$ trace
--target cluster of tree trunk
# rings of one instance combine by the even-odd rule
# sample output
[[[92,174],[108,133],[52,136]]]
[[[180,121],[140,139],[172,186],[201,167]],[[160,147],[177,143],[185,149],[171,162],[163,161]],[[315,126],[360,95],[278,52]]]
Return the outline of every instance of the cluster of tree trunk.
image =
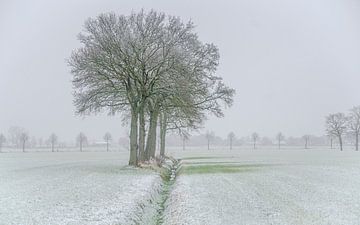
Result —
[[[156,133],[159,126],[160,136],[160,155],[165,156],[165,140],[167,132],[176,131],[187,137],[189,130],[196,129],[201,126],[208,113],[212,113],[216,116],[223,116],[222,107],[231,105],[234,90],[226,86],[220,77],[215,75],[219,59],[219,53],[217,47],[212,44],[202,43],[194,31],[194,26],[191,22],[183,23],[178,17],[174,17],[153,11],[147,13],[142,10],[138,13],[133,13],[129,16],[117,15],[112,13],[99,15],[96,19],[88,19],[85,24],[85,31],[79,35],[79,39],[84,46],[72,52],[69,62],[73,76],[74,96],[77,113],[84,115],[106,111],[110,114],[121,113],[126,121],[130,123],[130,165],[136,165],[141,161],[147,161],[156,155]]]

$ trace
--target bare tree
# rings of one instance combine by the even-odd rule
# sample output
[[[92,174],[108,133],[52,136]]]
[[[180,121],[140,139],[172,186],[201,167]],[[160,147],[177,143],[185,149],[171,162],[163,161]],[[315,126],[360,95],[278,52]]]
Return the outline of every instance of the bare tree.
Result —
[[[305,142],[305,144],[304,148],[307,149],[308,149],[309,139],[310,141],[310,135],[305,135],[301,138],[303,138]]]
[[[35,136],[32,136],[29,141],[29,147],[32,148],[36,148],[37,146],[37,140]]]
[[[84,151],[83,150],[83,146],[87,144],[87,138],[84,133],[80,132],[77,137],[76,140],[78,145],[80,149],[80,152]]]
[[[156,141],[156,129],[161,111],[165,108],[173,107],[190,108],[199,108],[218,115],[222,115],[221,102],[231,105],[234,91],[224,85],[220,77],[214,76],[219,60],[218,49],[212,44],[204,44],[199,41],[197,36],[193,31],[194,25],[190,22],[185,24],[176,17],[168,17],[164,14],[153,11],[147,13],[141,11],[127,16],[118,16],[112,13],[108,14],[102,14],[95,19],[89,19],[85,24],[85,31],[78,36],[84,47],[74,51],[69,61],[74,76],[73,81],[75,92],[74,96],[77,113],[84,115],[107,110],[111,114],[119,112],[130,116],[130,165],[137,165],[139,155],[145,154],[147,159],[155,155]],[[145,147],[145,122],[149,122]]]
[[[333,141],[335,137],[333,137],[335,136],[329,133],[326,134],[326,135],[330,142],[330,149],[333,149]]]
[[[53,153],[55,150],[55,146],[58,142],[58,138],[56,134],[54,133],[52,133],[49,138],[48,141],[51,145],[51,149]]]
[[[103,137],[106,143],[107,147],[107,151],[109,151],[109,143],[112,139],[112,137],[110,133],[108,132],[106,133],[105,133],[104,137]]]
[[[25,131],[23,131],[20,135],[20,140],[22,147],[23,152],[25,152],[25,148],[26,144],[29,139],[29,136],[27,132]]]
[[[21,127],[13,126],[9,128],[9,141],[12,145],[17,147],[20,148],[22,147],[22,142],[21,137],[22,133],[27,133],[25,129]]]
[[[182,135],[182,140],[183,144],[182,142],[183,146],[181,147],[183,147],[183,151],[185,151],[185,145],[187,140],[189,140],[189,135]]]
[[[359,144],[360,126],[360,106],[356,106],[358,107],[354,107],[350,110],[350,114],[348,117],[348,127],[350,135],[352,135],[354,138],[355,136],[355,148],[357,152],[359,149]]]
[[[278,149],[282,148],[281,147],[281,142],[285,140],[285,136],[280,132],[276,135],[276,138],[278,142]]]
[[[2,146],[3,148],[4,143],[6,143],[6,139],[4,135],[1,133],[0,136],[0,153],[2,150]]]
[[[214,132],[207,131],[205,136],[207,140],[207,149],[210,150],[210,142],[214,139],[215,135]]]
[[[326,117],[326,130],[328,134],[338,138],[341,152],[343,149],[343,141],[342,136],[346,133],[347,129],[347,119],[344,113],[337,113],[335,114],[331,114]]]
[[[233,144],[233,142],[235,138],[235,133],[234,132],[230,132],[228,135],[228,138],[230,146],[230,150],[232,150]]]
[[[43,147],[43,138],[40,137],[38,140],[38,144],[40,148]]]
[[[259,137],[258,133],[255,132],[252,134],[253,148],[256,149],[256,145],[257,141],[259,138]]]

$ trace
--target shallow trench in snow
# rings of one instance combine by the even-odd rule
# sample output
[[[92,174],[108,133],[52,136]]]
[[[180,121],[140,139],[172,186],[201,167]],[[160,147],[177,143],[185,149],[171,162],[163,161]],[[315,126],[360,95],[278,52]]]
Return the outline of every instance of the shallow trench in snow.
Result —
[[[164,224],[164,213],[166,210],[167,204],[166,204],[169,197],[177,176],[177,174],[181,167],[180,161],[176,160],[167,160],[163,165],[164,172],[162,174],[162,183],[154,188],[155,190],[151,193],[150,198],[146,203],[147,204],[142,203],[138,206],[139,208],[139,213],[134,220],[135,224],[158,225]]]

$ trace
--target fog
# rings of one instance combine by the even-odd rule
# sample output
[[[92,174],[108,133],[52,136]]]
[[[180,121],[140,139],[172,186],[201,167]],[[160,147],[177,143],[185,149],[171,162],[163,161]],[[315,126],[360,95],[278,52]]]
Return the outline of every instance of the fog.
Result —
[[[262,135],[273,137],[281,130],[285,136],[300,136],[305,134],[324,135],[324,119],[327,114],[340,111],[345,112],[353,106],[360,104],[360,2],[355,0],[314,0],[292,1],[277,0],[219,1],[126,1],[18,1],[2,0],[0,7],[0,133],[7,133],[10,126],[20,126],[26,128],[31,136],[48,137],[51,132],[56,132],[61,140],[73,141],[77,133],[83,131],[92,139],[101,139],[107,130],[115,136],[125,136],[128,129],[122,126],[121,117],[102,115],[83,117],[76,116],[73,101],[70,69],[67,65],[66,60],[74,49],[80,46],[77,36],[88,17],[94,17],[103,12],[113,12],[126,15],[133,11],[153,9],[180,17],[184,20],[192,20],[195,24],[200,40],[216,44],[220,51],[220,64],[217,74],[223,77],[226,83],[237,91],[233,107],[226,109],[224,118],[210,117],[201,133],[211,129],[218,135],[224,136],[232,130],[237,136],[248,135],[255,131]]]

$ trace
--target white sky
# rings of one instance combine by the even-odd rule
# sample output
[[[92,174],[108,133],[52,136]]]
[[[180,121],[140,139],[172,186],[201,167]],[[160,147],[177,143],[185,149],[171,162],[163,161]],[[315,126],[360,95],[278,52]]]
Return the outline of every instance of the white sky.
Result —
[[[7,133],[9,127],[13,125],[25,127],[31,135],[46,137],[52,132],[56,132],[61,140],[72,141],[79,131],[83,131],[92,139],[101,139],[106,130],[112,132],[114,137],[125,136],[126,128],[121,127],[120,117],[93,116],[83,119],[75,116],[72,101],[71,75],[65,61],[70,55],[71,51],[80,45],[76,37],[87,17],[94,17],[103,12],[115,12],[119,14],[129,14],[132,10],[137,11],[142,8],[156,10],[179,16],[184,20],[192,19],[197,26],[196,30],[203,41],[216,43],[220,50],[221,58],[218,74],[224,77],[225,82],[237,90],[233,108],[226,110],[226,117],[221,119],[211,118],[206,124],[206,129],[214,130],[217,135],[226,136],[229,131],[233,131],[239,136],[248,135],[255,131],[262,135],[273,137],[280,130],[287,136],[299,136],[306,133],[321,135],[324,131],[324,116],[329,113],[341,111],[345,112],[351,107],[360,103],[360,0],[304,0],[300,1],[280,0],[247,0],[217,1],[165,0],[161,1],[135,0],[91,1],[87,0],[75,1],[68,0],[58,1],[28,1],[0,0],[0,132]]]

